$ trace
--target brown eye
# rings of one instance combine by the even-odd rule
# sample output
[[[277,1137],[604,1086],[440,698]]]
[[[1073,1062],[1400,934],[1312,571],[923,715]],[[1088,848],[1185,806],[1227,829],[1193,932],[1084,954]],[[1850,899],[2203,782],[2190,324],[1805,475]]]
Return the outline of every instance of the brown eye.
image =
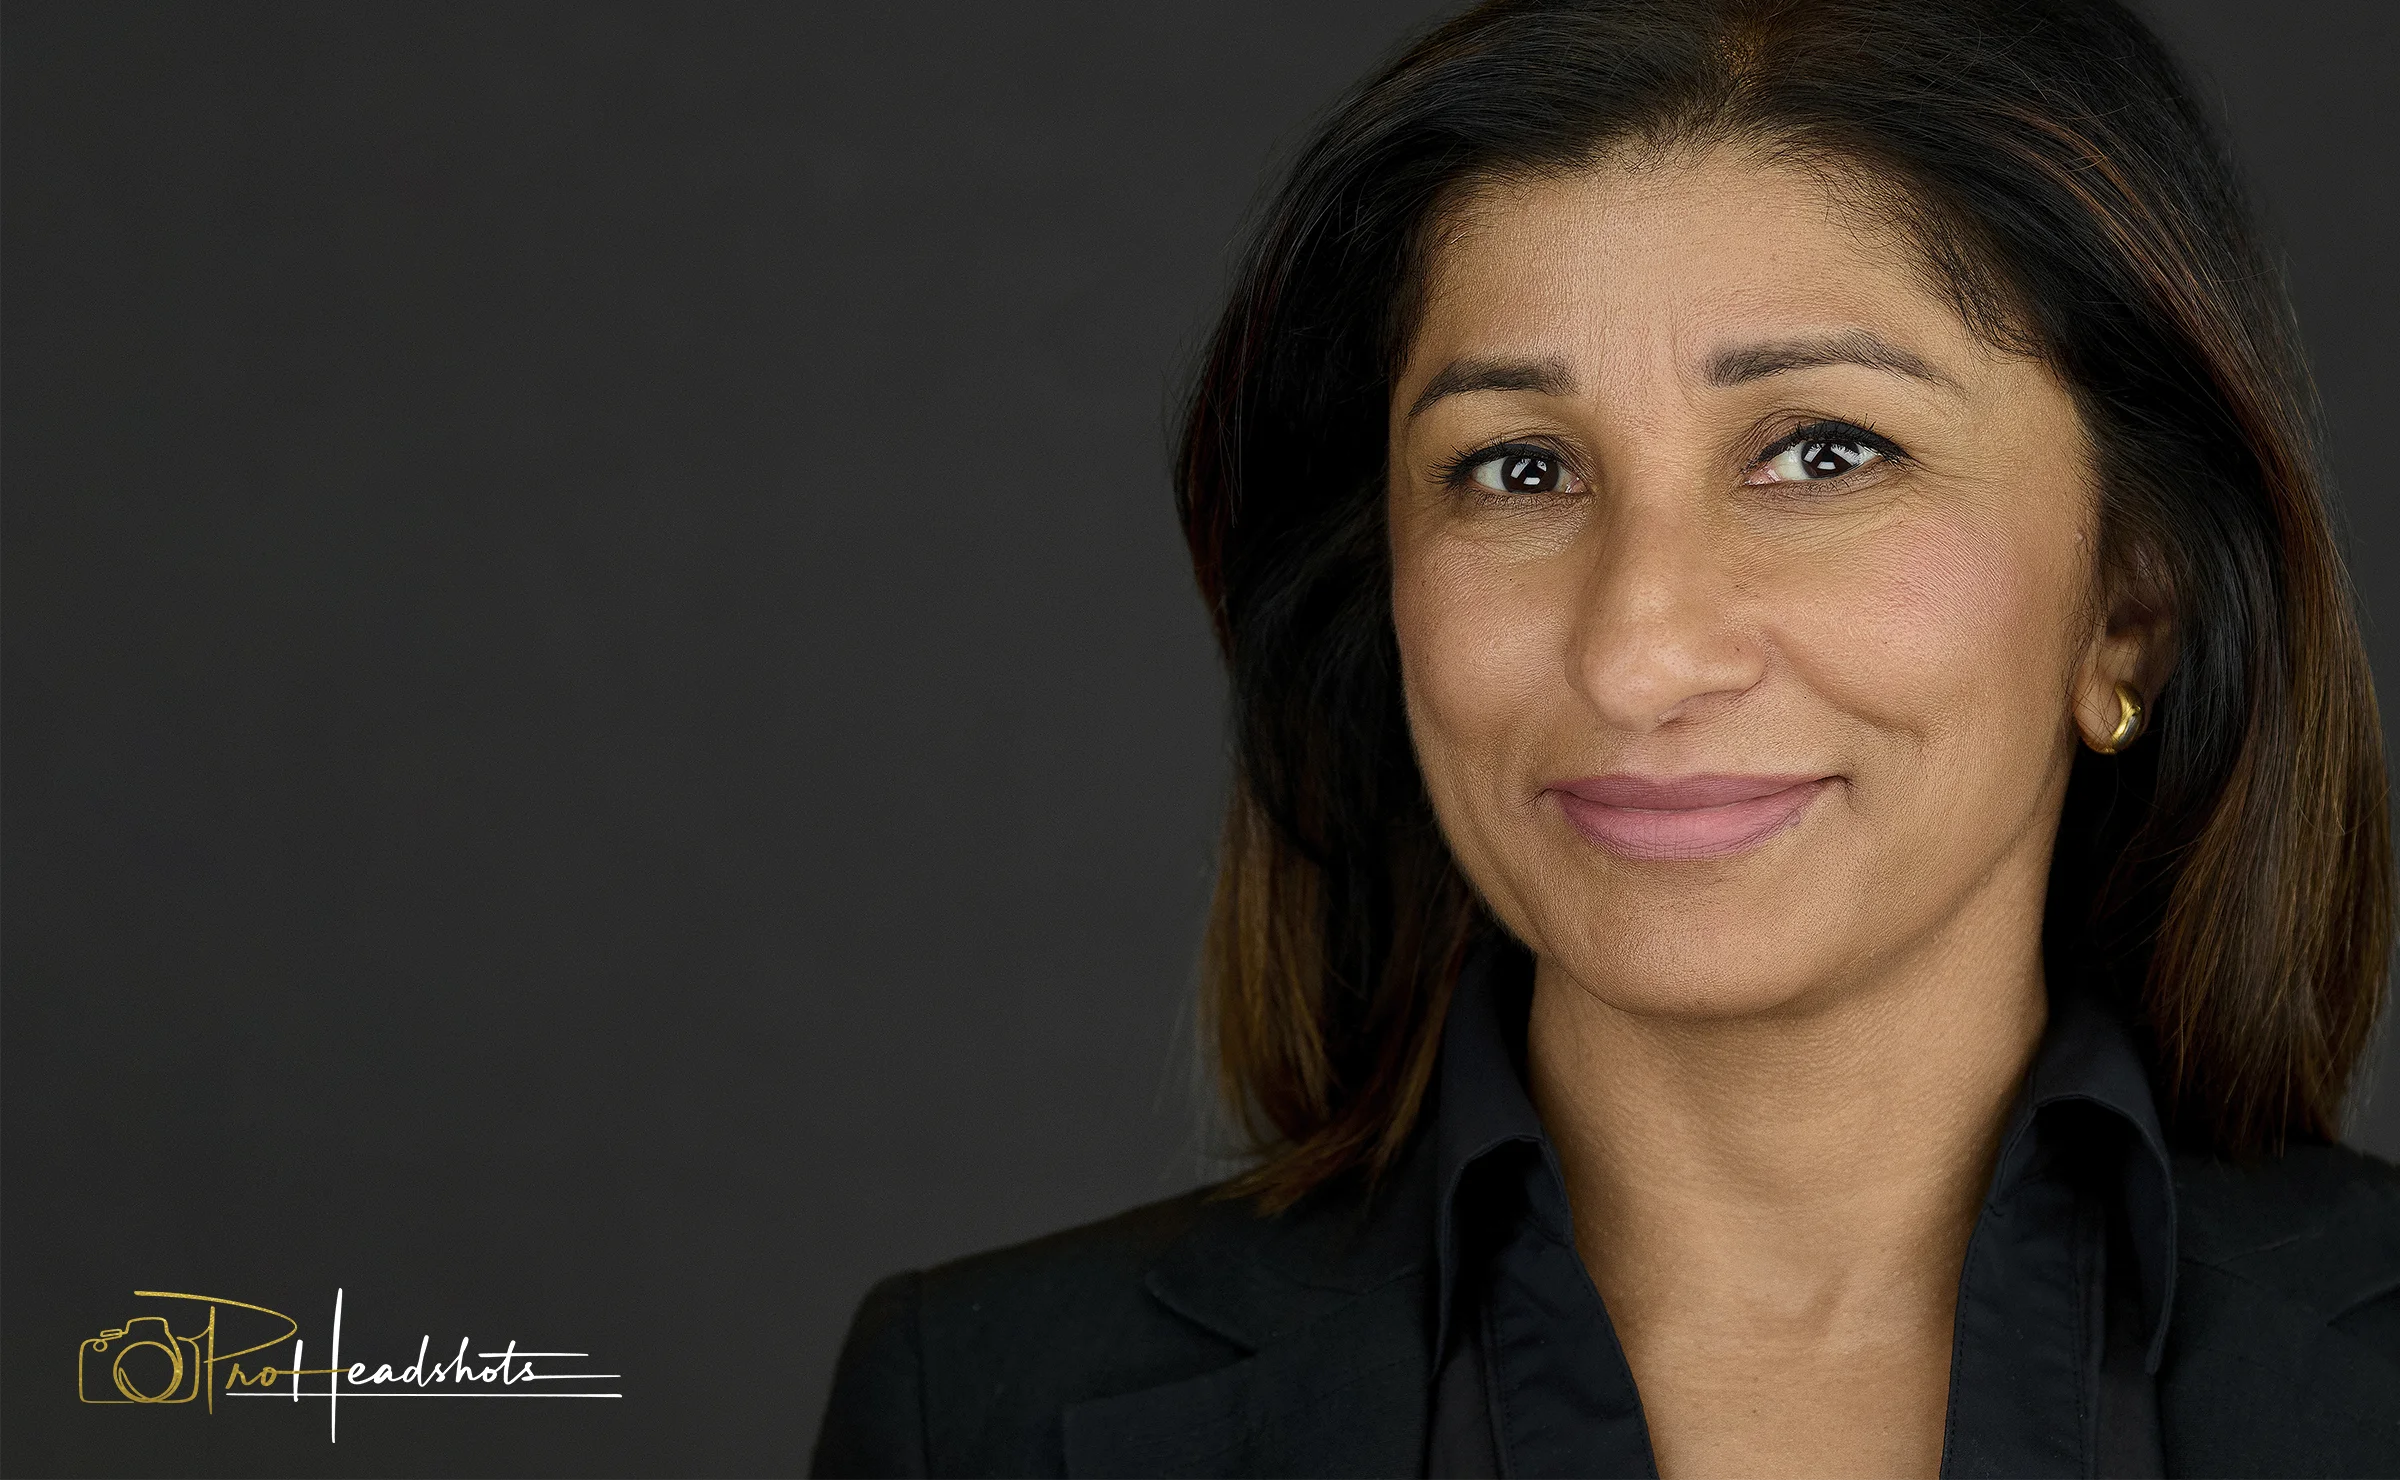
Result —
[[[1568,476],[1556,457],[1530,450],[1509,452],[1477,462],[1471,470],[1472,481],[1479,486],[1495,492],[1533,494],[1564,491],[1568,485]]]
[[[1830,440],[1797,443],[1768,464],[1780,479],[1800,481],[1835,477],[1864,465],[1881,454],[1861,443]]]
[[[1829,422],[1806,428],[1756,463],[1744,481],[1754,484],[1815,482],[1835,479],[1885,460],[1897,451],[1876,435],[1843,423]]]

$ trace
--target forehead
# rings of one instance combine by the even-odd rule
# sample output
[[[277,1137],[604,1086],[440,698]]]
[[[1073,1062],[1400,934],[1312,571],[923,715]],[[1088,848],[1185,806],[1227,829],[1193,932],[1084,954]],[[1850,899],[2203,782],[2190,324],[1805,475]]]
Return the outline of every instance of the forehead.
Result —
[[[1781,330],[1868,329],[1943,352],[1973,353],[1980,348],[1953,306],[1928,284],[1913,244],[1819,173],[1723,147],[1706,152],[1607,163],[1572,174],[1490,184],[1475,190],[1444,214],[1429,252],[1424,304],[1408,359],[1416,366],[1465,354],[1536,354],[1591,365],[1664,357],[1694,364],[1726,336]]]

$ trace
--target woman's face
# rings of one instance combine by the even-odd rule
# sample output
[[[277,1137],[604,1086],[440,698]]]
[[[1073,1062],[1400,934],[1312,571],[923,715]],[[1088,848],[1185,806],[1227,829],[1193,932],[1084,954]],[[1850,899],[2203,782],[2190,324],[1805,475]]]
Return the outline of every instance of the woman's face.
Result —
[[[1811,175],[1724,152],[1487,190],[1454,217],[1430,264],[1426,307],[1390,408],[1393,607],[1412,734],[1434,807],[1463,869],[1505,922],[1546,961],[1613,1006],[1648,1015],[1769,1011],[1967,948],[2033,959],[2047,864],[2079,726],[2101,736],[2116,722],[2113,682],[2138,679],[2142,634],[2101,610],[2092,458],[2070,395],[2042,363],[1987,348],[1927,284],[1904,244],[1867,226]]]

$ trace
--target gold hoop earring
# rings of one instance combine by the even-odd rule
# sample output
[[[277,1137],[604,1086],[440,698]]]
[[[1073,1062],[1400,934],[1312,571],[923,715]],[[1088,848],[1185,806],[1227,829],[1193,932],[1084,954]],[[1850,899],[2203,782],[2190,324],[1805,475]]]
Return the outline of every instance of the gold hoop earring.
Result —
[[[2105,755],[2115,755],[2129,746],[2144,732],[2147,716],[2146,706],[2139,692],[2128,683],[2120,682],[2115,685],[2114,692],[2120,707],[2120,714],[2116,725],[2103,740],[2087,742],[2095,752]]]

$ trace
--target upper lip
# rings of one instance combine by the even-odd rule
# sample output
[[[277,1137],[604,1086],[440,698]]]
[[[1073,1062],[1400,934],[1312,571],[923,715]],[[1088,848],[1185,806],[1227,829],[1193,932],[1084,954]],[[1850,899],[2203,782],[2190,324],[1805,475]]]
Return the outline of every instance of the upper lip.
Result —
[[[1555,782],[1550,788],[1602,806],[1649,811],[1688,811],[1724,806],[1768,796],[1827,778],[1821,773],[1740,774],[1712,773],[1670,777],[1615,773]]]

